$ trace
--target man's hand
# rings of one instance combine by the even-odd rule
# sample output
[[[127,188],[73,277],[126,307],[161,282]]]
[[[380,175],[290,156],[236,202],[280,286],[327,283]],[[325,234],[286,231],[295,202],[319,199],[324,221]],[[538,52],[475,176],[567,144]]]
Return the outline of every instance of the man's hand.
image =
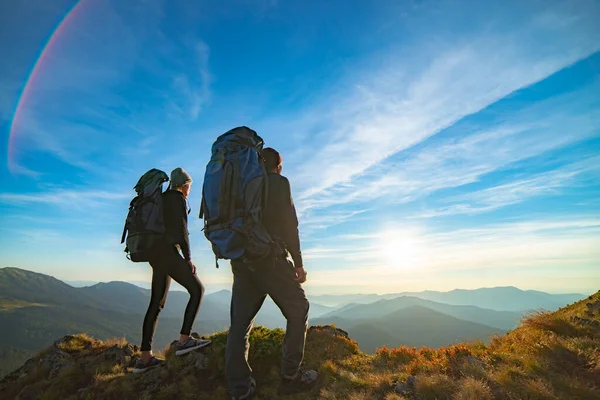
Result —
[[[191,269],[193,274],[195,275],[196,273],[196,267],[192,260],[187,260],[187,262]]]
[[[294,271],[296,275],[296,281],[300,283],[301,284],[307,281],[307,272],[305,268],[304,267],[300,267],[298,268],[294,268]]]

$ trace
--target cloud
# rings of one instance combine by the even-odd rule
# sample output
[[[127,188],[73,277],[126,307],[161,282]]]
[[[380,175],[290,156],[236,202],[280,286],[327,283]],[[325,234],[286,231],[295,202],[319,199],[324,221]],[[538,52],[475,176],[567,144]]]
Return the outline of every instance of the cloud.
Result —
[[[396,186],[397,178],[388,176],[376,179],[364,186],[363,175],[371,169],[381,166],[382,162],[430,138],[465,117],[475,113],[516,91],[539,81],[600,49],[600,33],[596,30],[578,30],[572,25],[551,28],[540,23],[533,24],[530,19],[518,29],[504,30],[501,24],[485,32],[476,32],[437,39],[426,46],[395,49],[382,58],[388,61],[371,63],[361,72],[357,72],[329,91],[334,94],[319,102],[298,119],[298,124],[291,124],[293,137],[299,136],[311,144],[311,153],[288,172],[295,187],[299,189],[298,204],[303,208],[321,207],[333,204],[341,198],[343,202],[359,195],[350,194],[358,187],[366,192],[365,199],[389,185]],[[540,46],[540,38],[543,34],[544,46]],[[581,17],[588,21],[590,15]],[[338,194],[328,194],[332,190]]]
[[[193,120],[197,119],[201,111],[210,103],[211,97],[211,93],[210,86],[213,78],[209,68],[209,57],[210,51],[209,47],[205,42],[200,40],[192,47],[195,58],[192,69],[189,74],[178,74],[174,81],[174,87],[182,95],[180,96],[183,108],[179,108],[179,110]]]
[[[306,258],[311,261],[311,267],[320,270],[356,269],[364,274],[365,270],[401,277],[415,273],[434,273],[438,271],[459,271],[501,268],[505,271],[521,267],[542,269],[557,266],[575,268],[595,266],[600,258],[600,251],[596,244],[600,238],[600,217],[596,215],[580,215],[563,218],[530,220],[482,225],[476,228],[459,228],[441,232],[411,229],[405,232],[400,226],[398,233],[380,232],[371,234],[343,235],[332,237],[317,246],[305,249]],[[411,251],[410,263],[401,263],[406,251]],[[390,245],[390,252],[384,249]]]
[[[365,209],[345,210],[328,210],[324,213],[317,211],[310,211],[299,213],[299,219],[302,226],[302,232],[306,235],[314,231],[334,225],[341,224],[350,220],[356,220],[357,217],[371,210],[366,208]]]
[[[492,211],[506,206],[516,204],[539,196],[559,194],[565,187],[577,187],[579,178],[586,177],[597,183],[600,170],[600,157],[591,157],[583,161],[578,162],[547,172],[533,175],[526,179],[521,179],[461,195],[449,197],[441,201],[445,203],[456,203],[452,205],[421,213],[417,217],[432,217],[444,215],[463,214],[474,214]]]
[[[385,198],[388,203],[407,203],[423,198],[443,189],[458,187],[483,180],[491,172],[508,169],[535,157],[597,136],[596,128],[600,123],[600,114],[594,111],[598,108],[596,93],[600,88],[600,80],[584,89],[546,100],[517,111],[513,110],[503,119],[482,122],[476,125],[470,124],[458,125],[446,131],[444,136],[420,146],[399,153],[383,162],[368,169],[350,181],[335,185],[327,190],[307,197],[297,203],[303,212],[312,209],[326,209],[351,203],[362,205],[379,198]],[[566,164],[574,161],[568,158],[561,163]],[[518,200],[514,196],[512,203]],[[593,165],[593,158],[588,162]]]
[[[95,190],[53,190],[53,191],[34,193],[0,193],[0,203],[16,206],[28,206],[32,204],[43,204],[77,209],[101,206],[107,206],[114,205],[114,201],[120,201],[133,197],[131,193],[123,193]]]

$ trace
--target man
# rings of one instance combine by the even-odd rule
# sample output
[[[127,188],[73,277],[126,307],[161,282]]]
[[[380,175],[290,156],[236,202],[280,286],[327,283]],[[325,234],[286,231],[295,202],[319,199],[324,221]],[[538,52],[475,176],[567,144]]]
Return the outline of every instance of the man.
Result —
[[[298,229],[298,222],[291,194],[289,181],[281,175],[282,167],[282,156],[273,148],[264,148],[262,154],[268,174],[268,190],[267,201],[263,214],[263,222],[267,230],[280,249],[273,251],[273,255],[259,265],[247,264],[240,261],[231,262],[234,276],[231,306],[231,325],[228,336],[226,354],[226,373],[230,392],[235,400],[249,400],[255,392],[256,384],[251,375],[252,371],[248,363],[249,335],[255,318],[268,294],[281,310],[287,321],[286,335],[284,340],[281,373],[282,377],[278,392],[281,395],[310,391],[317,384],[317,372],[313,370],[305,371],[300,368],[303,359],[309,307],[309,303],[301,286],[306,281],[307,273],[303,266]],[[288,251],[294,263],[287,258]]]

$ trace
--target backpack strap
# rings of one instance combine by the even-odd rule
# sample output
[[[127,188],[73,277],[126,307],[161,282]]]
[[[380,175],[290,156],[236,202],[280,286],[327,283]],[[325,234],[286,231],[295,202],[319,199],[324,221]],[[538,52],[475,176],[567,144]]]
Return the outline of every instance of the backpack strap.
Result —
[[[261,211],[262,211],[261,215],[258,217],[262,220],[264,211],[267,205],[268,196],[269,190],[269,175],[265,168],[263,163],[263,168],[265,172],[264,174],[263,185],[263,190],[262,207]],[[259,156],[260,158],[260,153]]]
[[[121,243],[122,245],[125,241],[127,233],[128,228],[127,227],[127,221],[126,219],[124,226],[122,236]]]
[[[231,179],[230,198],[230,202],[229,206],[230,210],[229,213],[229,217],[230,217],[228,222],[232,222],[238,215],[239,211],[239,199],[238,201],[239,193],[239,175],[237,179]],[[238,156],[239,155],[235,154],[234,159],[232,165],[234,171],[239,172],[239,161]],[[233,174],[232,173],[232,178],[236,178]]]
[[[199,215],[199,219],[203,219],[204,217],[204,204],[205,200],[204,198],[204,194],[202,194],[202,196],[200,206]]]
[[[136,196],[130,203],[129,207],[129,211],[128,216],[125,220],[122,236],[121,243],[122,244],[124,243],[126,238],[128,229],[127,222],[128,218],[132,208],[133,208],[133,205],[134,201],[140,196]]]

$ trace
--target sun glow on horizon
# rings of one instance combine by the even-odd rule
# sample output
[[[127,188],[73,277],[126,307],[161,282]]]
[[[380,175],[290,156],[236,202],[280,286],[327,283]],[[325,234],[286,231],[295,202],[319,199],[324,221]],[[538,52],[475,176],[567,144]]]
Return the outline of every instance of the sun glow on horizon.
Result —
[[[411,230],[388,229],[383,231],[377,238],[378,243],[377,246],[380,251],[382,261],[389,267],[396,270],[416,270],[422,268],[424,263],[421,241],[418,232]]]

